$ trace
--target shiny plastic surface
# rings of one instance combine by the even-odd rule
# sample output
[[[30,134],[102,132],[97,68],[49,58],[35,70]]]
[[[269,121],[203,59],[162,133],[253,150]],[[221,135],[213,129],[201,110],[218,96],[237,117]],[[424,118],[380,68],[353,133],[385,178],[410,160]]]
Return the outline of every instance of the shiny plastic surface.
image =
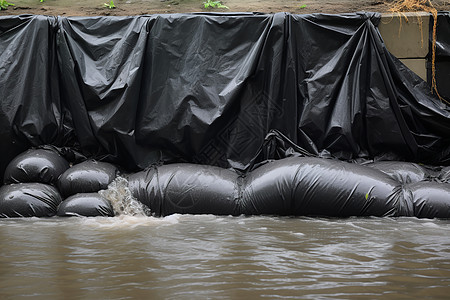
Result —
[[[96,192],[102,189],[106,189],[108,185],[113,181],[116,176],[118,170],[115,166],[109,163],[94,161],[96,160],[89,160],[75,165],[64,172],[59,178],[57,182],[58,188],[64,198],[78,193],[85,193]]]
[[[59,176],[69,168],[69,164],[66,159],[54,151],[43,149],[30,149],[14,158],[8,165],[5,171],[4,178],[4,183],[7,184],[14,183],[37,182],[51,184],[55,183]]]
[[[79,148],[85,156],[119,164],[131,171],[142,170],[154,163],[184,162],[247,170],[260,150],[270,130],[277,130],[298,146],[312,153],[344,159],[369,158],[387,156],[400,160],[439,165],[450,165],[450,111],[446,105],[430,93],[429,86],[388,52],[377,29],[380,16],[373,13],[292,15],[287,13],[266,14],[187,14],[122,17],[76,17],[0,16],[0,95],[3,111],[0,115],[0,138],[2,142],[0,174],[12,158],[31,146],[46,144]]]
[[[5,185],[0,188],[0,217],[50,217],[55,215],[59,204],[61,203],[61,197],[58,191],[55,187],[46,184],[38,183],[19,183],[15,184]]]
[[[133,195],[141,202],[149,207],[154,215],[161,216],[168,215],[176,212],[180,213],[199,214],[234,215],[241,214],[238,201],[239,197],[238,176],[235,171],[209,166],[186,164],[172,164],[153,168],[131,175],[127,178],[129,183],[129,187]]]
[[[403,184],[414,183],[426,180],[431,177],[431,173],[436,173],[428,170],[418,164],[405,162],[393,161],[379,161],[366,165],[366,166],[379,170],[388,175],[399,182]]]
[[[80,193],[71,196],[64,200],[59,206],[57,210],[57,216],[63,217],[76,216],[94,217],[98,216],[111,217],[115,216],[112,206],[110,202],[97,193]]]
[[[429,181],[436,178],[430,173],[422,180],[407,185],[403,177],[391,176],[375,168],[329,159],[309,157],[289,157],[267,163],[245,174],[238,175],[232,171],[205,166],[188,164],[179,164],[154,167],[146,171],[129,176],[129,187],[134,197],[149,207],[154,215],[163,216],[175,213],[205,214],[254,215],[320,216],[331,217],[372,216],[383,217],[387,216],[394,217],[402,216],[428,218],[450,218],[450,201],[449,192],[450,184]],[[403,175],[417,167],[412,164],[398,162],[398,166],[407,166],[404,171],[397,172]]]

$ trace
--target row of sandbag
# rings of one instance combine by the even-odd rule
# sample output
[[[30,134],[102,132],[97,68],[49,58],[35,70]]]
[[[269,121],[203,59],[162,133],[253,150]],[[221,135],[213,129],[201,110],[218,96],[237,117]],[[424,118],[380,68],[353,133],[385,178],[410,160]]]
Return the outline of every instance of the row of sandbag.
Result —
[[[291,157],[267,163],[246,174],[240,174],[232,170],[209,166],[189,164],[176,164],[156,166],[128,176],[129,187],[134,197],[150,208],[154,215],[163,216],[175,213],[232,215],[279,215],[343,217],[352,216],[413,216],[427,218],[450,218],[450,168],[427,168],[416,164],[399,162],[378,162],[365,166],[327,159],[304,157]],[[29,151],[15,158],[6,169],[4,186],[0,188],[0,217],[68,215],[109,216],[115,215],[108,201],[95,192],[106,187],[117,175],[117,168],[110,164],[91,161],[87,161],[69,168],[69,164],[58,154],[39,149]]]
[[[402,216],[428,218],[450,218],[450,168],[435,170],[427,169],[416,164],[397,162],[383,162],[371,164],[366,166],[334,160],[308,157],[291,157],[267,163],[248,173],[240,176],[236,172],[215,167],[189,164],[174,164],[151,168],[128,177],[129,187],[136,198],[149,207],[153,214],[163,216],[178,213],[198,214],[255,215],[325,216],[330,217],[371,216]]]
[[[0,217],[50,217],[55,215],[62,216],[115,216],[111,203],[96,192],[108,187],[117,175],[117,168],[112,164],[88,160],[71,167],[68,161],[56,151],[48,149],[31,149],[15,157],[7,166],[4,176],[4,184],[0,189]]]

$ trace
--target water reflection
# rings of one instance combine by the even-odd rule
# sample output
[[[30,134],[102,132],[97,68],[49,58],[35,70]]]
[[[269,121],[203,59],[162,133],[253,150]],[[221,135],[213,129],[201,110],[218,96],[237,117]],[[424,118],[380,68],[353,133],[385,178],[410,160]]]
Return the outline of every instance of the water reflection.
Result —
[[[228,217],[176,215],[164,218],[122,216],[113,218],[0,219],[0,237],[3,242],[0,251],[0,295],[1,299],[22,297],[57,298],[140,298],[149,297],[170,299],[189,298],[225,298],[234,299],[264,297],[271,298],[326,299],[395,299],[412,297],[446,299],[450,290],[450,222],[441,220],[371,218],[333,219],[252,217]]]

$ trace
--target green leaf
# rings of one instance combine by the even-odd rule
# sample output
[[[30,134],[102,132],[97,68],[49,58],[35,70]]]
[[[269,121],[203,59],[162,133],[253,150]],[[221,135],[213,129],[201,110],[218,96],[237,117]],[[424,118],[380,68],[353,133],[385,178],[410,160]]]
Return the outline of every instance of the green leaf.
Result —
[[[0,10],[6,10],[8,6],[14,6],[14,4],[13,3],[9,3],[5,0],[0,0]]]
[[[108,3],[110,4],[106,3],[104,3],[104,6],[107,8],[112,9],[117,7],[114,5],[114,1],[112,0]]]
[[[204,2],[203,1],[204,7],[205,8],[220,8],[229,9],[229,7],[225,5],[222,4],[221,1],[206,0],[208,1]]]
[[[308,7],[306,6],[308,5],[304,4],[299,7],[300,9]]]

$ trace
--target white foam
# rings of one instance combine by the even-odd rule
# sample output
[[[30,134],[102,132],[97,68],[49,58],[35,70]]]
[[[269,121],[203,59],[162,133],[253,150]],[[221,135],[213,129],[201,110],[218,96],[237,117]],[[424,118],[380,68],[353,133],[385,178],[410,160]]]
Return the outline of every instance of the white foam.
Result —
[[[108,187],[108,189],[99,191],[99,194],[110,201],[113,207],[116,216],[124,215],[133,216],[150,216],[151,212],[149,208],[140,202],[132,196],[131,192],[128,187],[128,182],[125,178],[121,177],[117,177]]]
[[[95,229],[108,230],[127,229],[127,230],[136,228],[141,227],[155,227],[179,224],[179,215],[173,215],[162,218],[143,216],[119,215],[115,217],[87,217],[73,218],[74,222],[79,223],[79,227],[80,226],[87,228]]]

